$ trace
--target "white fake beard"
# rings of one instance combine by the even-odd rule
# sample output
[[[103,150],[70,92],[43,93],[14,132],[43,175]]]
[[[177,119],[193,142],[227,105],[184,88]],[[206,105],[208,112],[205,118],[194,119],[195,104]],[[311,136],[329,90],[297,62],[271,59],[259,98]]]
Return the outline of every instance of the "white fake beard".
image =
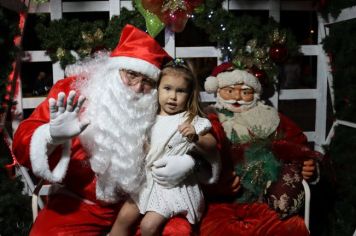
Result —
[[[221,109],[225,108],[226,109],[234,113],[240,113],[248,110],[256,106],[258,101],[259,101],[259,96],[258,94],[254,94],[254,98],[252,101],[248,102],[242,101],[243,100],[238,101],[234,100],[226,100],[222,98],[221,97],[218,93],[217,96],[217,101],[215,105],[216,108]],[[234,107],[236,106],[232,105],[236,103],[238,103],[241,105],[238,107]]]
[[[83,146],[90,155],[90,162],[92,170],[96,173],[97,178],[96,189],[96,195],[98,199],[108,202],[117,202],[123,195],[130,194],[137,194],[145,179],[144,164],[146,135],[153,123],[157,112],[157,92],[154,88],[151,93],[145,94],[140,94],[136,93],[122,83],[118,70],[112,70],[105,73],[95,73],[81,88],[81,94],[87,98],[87,104],[82,118],[90,120],[90,124],[84,132],[80,135],[80,139]]]

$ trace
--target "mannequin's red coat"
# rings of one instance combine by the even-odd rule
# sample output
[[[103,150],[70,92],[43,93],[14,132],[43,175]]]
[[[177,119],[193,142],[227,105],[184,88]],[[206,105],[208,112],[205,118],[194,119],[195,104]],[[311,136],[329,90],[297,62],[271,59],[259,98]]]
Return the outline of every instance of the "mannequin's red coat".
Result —
[[[208,116],[213,126],[213,132],[218,142],[222,161],[222,173],[218,183],[205,189],[208,201],[206,214],[203,217],[200,227],[200,235],[205,236],[218,236],[223,235],[246,236],[308,236],[309,234],[303,219],[299,216],[293,216],[285,220],[280,220],[277,214],[274,210],[270,209],[268,205],[264,203],[241,204],[233,202],[233,197],[228,188],[229,184],[228,178],[226,174],[233,171],[233,167],[237,160],[232,160],[241,155],[244,147],[240,147],[236,146],[232,149],[216,114],[212,113]],[[289,160],[303,158],[307,151],[305,147],[307,140],[300,128],[285,116],[280,115],[280,123],[276,132],[283,132],[285,138],[272,147],[279,158]],[[290,149],[294,149],[294,154]]]

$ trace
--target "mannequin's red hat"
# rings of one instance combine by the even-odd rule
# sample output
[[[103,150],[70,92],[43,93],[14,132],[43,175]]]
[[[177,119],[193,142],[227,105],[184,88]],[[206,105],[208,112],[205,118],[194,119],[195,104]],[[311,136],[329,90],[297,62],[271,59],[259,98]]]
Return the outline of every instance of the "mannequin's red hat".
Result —
[[[256,93],[261,93],[262,89],[261,85],[258,79],[253,75],[244,70],[236,69],[231,62],[225,62],[218,66],[213,69],[211,76],[207,77],[204,86],[206,93],[213,93],[217,92],[218,88],[222,88],[228,86],[240,83],[243,83],[253,88]]]
[[[137,28],[133,26],[128,24],[123,28],[119,42],[116,48],[111,52],[110,56],[110,60],[112,65],[119,69],[126,69],[141,73],[148,76],[153,79],[157,80],[159,76],[161,66],[166,63],[172,59],[163,48],[159,45],[157,41],[146,33]]]

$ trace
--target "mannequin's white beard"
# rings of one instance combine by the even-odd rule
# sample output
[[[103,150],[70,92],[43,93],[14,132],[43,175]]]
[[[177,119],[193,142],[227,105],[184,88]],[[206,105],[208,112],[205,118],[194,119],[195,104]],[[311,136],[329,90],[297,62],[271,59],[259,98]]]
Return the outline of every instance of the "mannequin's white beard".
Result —
[[[151,127],[155,118],[157,109],[157,91],[155,90],[148,94],[138,94],[133,91],[122,83],[118,70],[113,70],[109,71],[103,70],[106,73],[94,73],[88,81],[80,86],[81,94],[87,98],[87,104],[81,118],[90,120],[90,124],[84,132],[80,135],[80,139],[83,146],[90,155],[90,164],[97,177],[96,190],[96,195],[98,199],[108,202],[117,202],[123,195],[130,194],[137,194],[145,179],[144,164],[144,156],[145,158],[144,146],[147,132]]]
[[[222,109],[224,108],[232,112],[237,113],[243,112],[248,110],[256,106],[260,98],[258,94],[254,94],[254,99],[251,101],[250,102],[226,100],[222,98],[221,97],[218,93],[217,96],[217,101],[215,105],[216,108]],[[233,106],[234,102],[235,103],[239,103],[241,105],[238,107]]]

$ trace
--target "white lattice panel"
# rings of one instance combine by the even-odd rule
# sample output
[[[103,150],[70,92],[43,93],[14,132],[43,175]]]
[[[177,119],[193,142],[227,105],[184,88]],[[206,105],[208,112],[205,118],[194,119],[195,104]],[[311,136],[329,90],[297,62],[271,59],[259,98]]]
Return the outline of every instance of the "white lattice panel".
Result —
[[[330,135],[326,134],[326,121],[328,81],[329,81],[329,87],[332,83],[332,78],[329,70],[328,61],[320,43],[329,30],[325,26],[331,23],[346,20],[355,16],[356,8],[351,8],[343,11],[338,19],[334,19],[328,22],[323,21],[319,15],[318,45],[301,45],[301,50],[305,55],[317,57],[317,85],[315,89],[295,89],[281,90],[279,94],[275,94],[270,100],[276,107],[279,100],[289,100],[312,99],[316,101],[315,131],[305,132],[310,142],[315,142],[315,148],[321,151],[321,146],[326,143],[327,139]],[[62,19],[63,13],[76,12],[109,12],[109,16],[120,15],[120,8],[125,7],[132,10],[132,2],[116,0],[104,1],[72,2],[63,2],[60,0],[53,0],[47,3],[37,5],[30,2],[29,11],[30,14],[43,13],[50,13],[51,19]],[[313,1],[290,1],[270,0],[253,1],[247,0],[244,1],[230,0],[223,3],[224,9],[237,10],[268,10],[270,16],[279,22],[281,10],[296,11],[313,11]],[[220,50],[214,47],[175,47],[175,35],[168,30],[165,30],[165,49],[171,56],[187,58],[206,57],[218,58],[218,63],[222,63],[219,60],[221,54]],[[45,55],[45,51],[26,51],[27,55],[32,62],[41,62],[50,61],[49,57]],[[33,108],[39,104],[44,98],[24,98],[22,103],[24,109]],[[64,74],[58,62],[53,65],[53,80],[55,82],[63,78]],[[214,96],[202,92],[202,97],[204,101],[215,101]],[[329,88],[331,93],[333,89]]]

